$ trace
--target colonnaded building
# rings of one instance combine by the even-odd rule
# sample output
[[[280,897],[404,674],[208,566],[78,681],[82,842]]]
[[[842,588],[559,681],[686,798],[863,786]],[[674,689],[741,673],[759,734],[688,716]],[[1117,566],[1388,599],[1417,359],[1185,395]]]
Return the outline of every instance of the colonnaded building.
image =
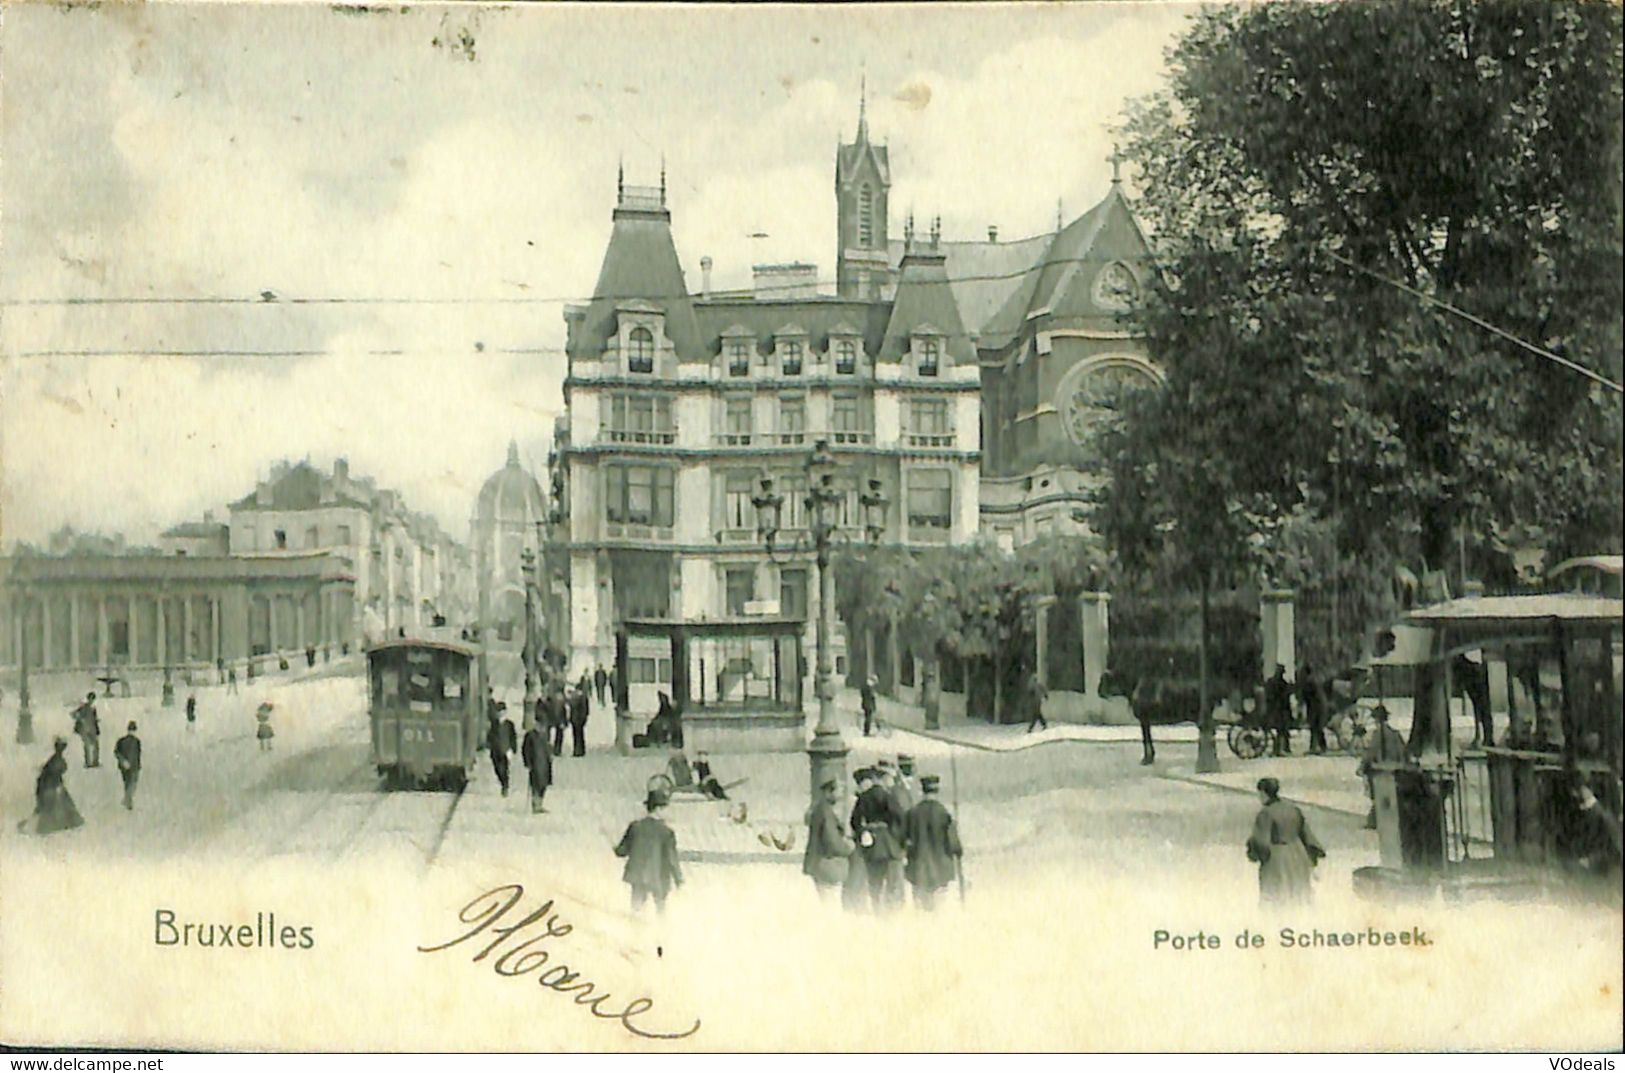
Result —
[[[727,620],[753,615],[806,619],[801,651],[810,653],[818,610],[809,554],[772,556],[759,535],[753,499],[764,476],[783,497],[779,546],[805,538],[806,460],[815,441],[827,441],[838,465],[838,537],[861,541],[866,521],[858,498],[870,479],[878,479],[888,498],[880,540],[903,547],[962,542],[984,531],[1010,547],[1050,530],[1076,530],[1093,486],[1087,472],[1095,423],[1124,388],[1162,380],[1122,317],[1148,279],[1151,252],[1117,180],[1101,203],[1050,233],[1004,242],[990,226],[986,241],[946,241],[938,224],[892,236],[887,208],[892,181],[887,146],[872,141],[861,113],[855,140],[836,149],[836,293],[820,293],[816,265],[758,265],[751,294],[711,294],[709,257],[701,259],[702,286],[690,291],[674,244],[665,187],[618,186],[607,248],[590,302],[567,308],[566,425],[557,438],[558,471],[566,477],[570,671],[615,662],[615,625],[626,620]],[[651,706],[655,687],[676,681],[665,644],[634,641],[627,655],[635,709]],[[727,693],[736,655],[701,649],[677,675],[714,693]],[[837,671],[846,669],[837,637]]]

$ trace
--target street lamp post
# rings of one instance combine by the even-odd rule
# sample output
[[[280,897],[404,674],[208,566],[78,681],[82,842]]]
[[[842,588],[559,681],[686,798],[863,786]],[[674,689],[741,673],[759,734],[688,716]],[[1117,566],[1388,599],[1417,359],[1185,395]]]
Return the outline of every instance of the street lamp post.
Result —
[[[525,593],[525,621],[524,646],[522,660],[524,667],[524,711],[522,717],[523,728],[527,732],[534,727],[534,713],[537,696],[536,634],[534,612],[534,585],[536,570],[536,557],[533,551],[526,547],[521,553],[521,564]]]
[[[836,716],[832,661],[835,594],[829,555],[843,493],[834,484],[837,464],[826,440],[817,441],[807,462],[809,482],[805,503],[813,552],[819,580],[819,615],[816,623],[815,688],[818,699],[818,717],[809,751],[811,798],[820,799],[820,787],[829,780],[844,781],[847,752]],[[773,492],[771,478],[762,478],[761,493],[751,500],[757,512],[758,529],[772,560],[784,497]],[[870,479],[868,492],[858,498],[866,510],[866,532],[871,542],[877,542],[883,530],[884,497],[879,480]]]
[[[31,701],[29,685],[29,649],[28,626],[30,603],[26,590],[21,590],[19,602],[21,606],[20,627],[17,632],[19,640],[19,706],[16,742],[23,745],[32,744],[35,740],[32,724]]]

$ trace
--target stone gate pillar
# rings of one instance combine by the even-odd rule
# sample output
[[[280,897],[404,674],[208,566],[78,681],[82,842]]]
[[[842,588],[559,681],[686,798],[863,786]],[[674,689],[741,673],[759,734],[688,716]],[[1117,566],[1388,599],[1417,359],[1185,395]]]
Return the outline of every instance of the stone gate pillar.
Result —
[[[1035,670],[1039,680],[1047,689],[1050,685],[1047,666],[1048,634],[1050,611],[1057,600],[1053,595],[1040,597],[1037,602],[1035,632]]]
[[[1109,660],[1109,633],[1108,629],[1110,594],[1105,592],[1083,592],[1079,599],[1084,671],[1083,682],[1086,703],[1090,711],[1098,710],[1100,702],[1099,683]]]
[[[1277,665],[1284,667],[1288,681],[1296,681],[1297,673],[1295,643],[1295,595],[1292,590],[1281,589],[1262,592],[1260,599],[1261,661],[1262,679],[1272,678]]]

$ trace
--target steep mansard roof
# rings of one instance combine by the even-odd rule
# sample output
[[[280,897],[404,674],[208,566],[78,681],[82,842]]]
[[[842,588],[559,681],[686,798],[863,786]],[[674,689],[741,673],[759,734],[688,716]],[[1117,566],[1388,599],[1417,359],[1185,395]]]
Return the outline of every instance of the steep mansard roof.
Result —
[[[910,347],[910,337],[916,330],[928,327],[946,336],[945,352],[957,361],[973,363],[977,360],[975,347],[969,341],[946,270],[946,257],[939,249],[927,248],[904,253],[895,297],[878,360],[897,361]]]
[[[571,331],[567,347],[569,356],[596,359],[617,329],[616,307],[638,299],[664,311],[666,333],[673,343],[680,361],[704,360],[706,356],[670,230],[670,216],[668,210],[618,207],[614,210],[612,231],[593,296],[579,327]]]
[[[809,345],[816,350],[827,350],[830,334],[851,331],[862,336],[866,352],[875,354],[881,345],[890,309],[890,304],[824,297],[762,301],[749,298],[702,299],[695,303],[695,315],[709,356],[719,352],[723,334],[734,328],[742,328],[754,336],[759,352],[770,352],[773,348],[772,337],[788,328],[801,328],[807,336]]]

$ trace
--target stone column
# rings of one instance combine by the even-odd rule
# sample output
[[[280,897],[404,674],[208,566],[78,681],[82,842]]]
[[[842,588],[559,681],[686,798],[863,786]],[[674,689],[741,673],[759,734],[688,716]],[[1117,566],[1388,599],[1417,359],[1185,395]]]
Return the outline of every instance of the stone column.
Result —
[[[128,665],[132,667],[136,665],[139,652],[138,597],[132,595],[127,598],[128,608]]]
[[[51,611],[52,599],[48,589],[40,598],[41,614],[41,626],[42,648],[39,669],[43,671],[51,667],[53,662],[52,641],[52,620]]]
[[[1036,673],[1040,682],[1048,689],[1049,683],[1047,662],[1048,646],[1048,631],[1051,607],[1055,604],[1056,598],[1052,595],[1040,596],[1036,603],[1035,648]]]
[[[155,656],[158,665],[167,667],[168,663],[168,597],[161,593],[154,598],[156,631]]]
[[[194,625],[193,616],[193,596],[187,595],[183,597],[182,610],[182,660],[189,663],[196,657],[192,645],[192,641]]]
[[[1092,710],[1098,707],[1100,700],[1099,685],[1109,659],[1109,634],[1108,630],[1110,594],[1105,592],[1085,592],[1080,595],[1080,612],[1084,673],[1084,690],[1086,702]]]
[[[1262,677],[1266,680],[1273,677],[1277,665],[1284,667],[1288,681],[1296,681],[1295,632],[1295,608],[1293,590],[1268,590],[1261,594],[1260,616]]]
[[[304,600],[302,596],[295,599],[295,648],[302,653],[306,642],[306,628]]]
[[[96,599],[98,619],[98,644],[97,665],[104,668],[110,663],[110,633],[107,609],[107,598],[103,596]]]
[[[268,614],[268,646],[271,654],[275,655],[278,650],[277,615],[276,614],[277,598],[276,594],[267,594],[266,598]]]
[[[68,597],[70,640],[70,662],[72,666],[77,667],[82,666],[82,659],[80,634],[79,594],[71,591]]]
[[[211,660],[219,660],[223,655],[223,650],[220,629],[220,602],[218,597],[211,597],[209,601],[210,609],[210,638]]]

